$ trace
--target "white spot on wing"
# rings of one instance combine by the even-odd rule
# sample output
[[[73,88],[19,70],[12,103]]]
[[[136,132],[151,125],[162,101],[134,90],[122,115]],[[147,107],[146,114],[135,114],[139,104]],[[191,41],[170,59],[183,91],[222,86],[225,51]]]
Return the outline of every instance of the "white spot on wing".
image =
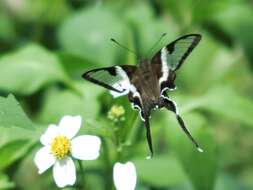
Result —
[[[146,159],[149,160],[153,157],[151,156],[147,156]]]
[[[114,98],[118,98],[117,97],[125,95],[129,93],[130,87],[131,85],[128,77],[126,72],[119,66],[115,66],[116,70],[116,74],[120,76],[122,76],[120,77],[123,79],[112,85],[114,88],[119,90],[120,91],[124,91],[121,93],[119,93],[112,90],[110,90],[110,92],[113,96]]]
[[[161,67],[162,71],[162,76],[159,80],[159,81],[160,86],[162,82],[166,81],[169,75],[169,69],[167,61],[167,59],[168,52],[165,46],[163,49],[162,47],[161,54],[161,59],[162,63]]]
[[[133,97],[137,97],[141,99],[140,94],[137,90],[134,85],[131,84],[128,76],[126,72],[119,66],[115,66],[116,70],[116,74],[120,76],[121,76],[122,80],[121,80],[114,84],[112,86],[117,89],[125,92],[120,93],[110,90],[110,92],[113,96],[115,98],[128,94],[130,90],[133,94]]]
[[[202,153],[205,151],[199,147],[198,146],[197,150]]]
[[[141,97],[140,94],[137,90],[134,85],[133,86],[131,83],[130,88],[131,93],[132,91],[133,97],[138,97],[141,101]]]

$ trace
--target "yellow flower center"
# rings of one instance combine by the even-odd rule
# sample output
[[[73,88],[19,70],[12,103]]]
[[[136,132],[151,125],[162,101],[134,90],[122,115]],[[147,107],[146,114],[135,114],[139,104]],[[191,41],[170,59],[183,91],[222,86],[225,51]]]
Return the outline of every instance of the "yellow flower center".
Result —
[[[70,151],[71,146],[71,142],[67,137],[59,135],[60,136],[56,136],[53,140],[51,144],[51,152],[57,159],[61,159],[67,156]]]

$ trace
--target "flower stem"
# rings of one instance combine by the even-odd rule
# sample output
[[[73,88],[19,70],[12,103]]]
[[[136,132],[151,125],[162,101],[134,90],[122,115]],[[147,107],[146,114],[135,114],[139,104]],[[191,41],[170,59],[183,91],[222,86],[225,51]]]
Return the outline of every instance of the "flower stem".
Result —
[[[78,160],[79,169],[80,175],[80,180],[79,178],[80,182],[80,186],[83,187],[80,189],[87,189],[85,188],[86,184],[85,186],[85,181],[84,170],[83,165],[81,160]]]
[[[108,144],[105,140],[106,139],[102,139],[103,143],[101,144],[103,144],[104,152],[104,159],[106,167],[105,172],[106,172],[105,185],[105,189],[113,189],[113,182],[112,175],[109,175],[113,173],[113,169],[111,168],[113,168],[110,155]]]

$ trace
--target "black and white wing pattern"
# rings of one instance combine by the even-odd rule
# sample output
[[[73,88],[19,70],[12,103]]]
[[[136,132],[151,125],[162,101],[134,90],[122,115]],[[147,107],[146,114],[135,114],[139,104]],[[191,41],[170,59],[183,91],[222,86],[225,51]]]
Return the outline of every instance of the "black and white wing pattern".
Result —
[[[201,35],[199,34],[188,34],[177,39],[161,49],[160,51],[156,53],[151,62],[155,64],[161,64],[164,69],[166,68],[175,71],[179,69],[183,62],[191,52],[194,49],[201,39]]]
[[[136,67],[131,65],[124,65],[120,66],[117,66],[102,68],[91,70],[83,74],[82,77],[87,80],[96,84],[104,87],[110,90],[110,93],[115,97],[117,97],[128,94],[130,89],[131,84],[130,83],[131,76],[132,76],[136,69]]]
[[[151,62],[156,68],[158,67],[159,69],[155,69],[159,72],[157,74],[159,78],[159,83],[161,88],[161,92],[162,92],[169,88],[171,89],[175,87],[173,83],[175,78],[175,71],[179,69],[184,61],[191,52],[194,49],[201,39],[201,35],[199,34],[188,34],[177,39],[161,49],[161,50],[156,53],[152,59]]]
[[[175,113],[178,122],[181,128],[195,145],[198,151],[203,152],[203,151],[198,144],[194,139],[191,134],[186,127],[183,120],[179,114],[179,112],[175,102],[170,99],[167,95],[166,90],[175,88],[174,81],[176,77],[176,72],[181,66],[184,61],[191,52],[197,45],[201,39],[201,35],[197,34],[190,34],[181,37],[164,47],[158,52],[154,56],[151,61],[152,67],[155,71],[159,81],[161,98],[163,98],[163,104],[162,106]]]

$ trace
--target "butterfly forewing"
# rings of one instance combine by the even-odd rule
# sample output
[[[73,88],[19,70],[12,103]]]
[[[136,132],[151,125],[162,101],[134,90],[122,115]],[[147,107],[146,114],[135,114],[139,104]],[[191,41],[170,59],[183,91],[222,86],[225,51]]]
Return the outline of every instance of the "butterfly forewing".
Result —
[[[175,70],[179,69],[183,62],[190,53],[199,42],[201,38],[201,35],[197,34],[190,34],[181,37],[164,47],[158,52],[156,53],[151,62],[156,64],[160,64],[167,63],[167,67],[175,71]]]
[[[96,69],[87,72],[82,75],[83,77],[84,78],[94,83],[104,87],[110,90],[111,94],[115,97],[121,96],[127,94],[128,94],[130,87],[130,77],[134,71],[135,70],[135,66],[128,65],[125,65],[121,66],[117,66],[104,68]]]

